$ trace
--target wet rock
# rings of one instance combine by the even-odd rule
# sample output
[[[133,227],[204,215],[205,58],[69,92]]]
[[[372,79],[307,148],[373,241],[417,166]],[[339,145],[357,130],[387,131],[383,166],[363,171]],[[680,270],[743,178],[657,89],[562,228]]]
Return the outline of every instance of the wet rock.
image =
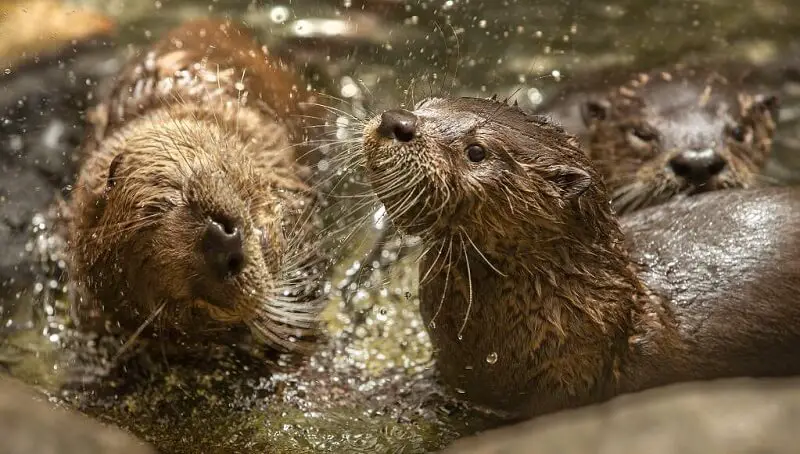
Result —
[[[450,446],[444,453],[475,454],[527,453],[546,454],[576,453],[623,454],[703,454],[788,453],[797,451],[796,429],[800,410],[800,381],[796,379],[733,379],[713,382],[675,385],[617,398],[604,404],[566,412],[526,422],[463,439]]]
[[[79,41],[69,42],[50,54],[40,54],[19,62],[12,68],[0,74],[0,173],[3,177],[0,181],[0,242],[3,246],[4,254],[0,255],[0,296],[7,300],[0,307],[0,320],[9,315],[11,301],[16,299],[17,293],[31,289],[38,270],[32,254],[36,214],[44,214],[56,199],[58,193],[65,190],[74,179],[77,159],[73,152],[85,135],[85,110],[91,105],[98,82],[116,71],[119,63],[110,37],[101,34]]]
[[[81,41],[100,33],[109,33],[114,27],[114,21],[107,17],[89,9],[76,7],[60,0],[13,0],[0,3],[0,34],[3,38],[0,42],[0,69],[12,68],[18,61],[32,58],[41,53],[49,53],[74,40]]]
[[[104,425],[78,413],[54,407],[32,389],[12,379],[0,378],[0,441],[0,454],[88,454],[99,453],[139,454],[156,453],[154,449],[122,430]]]

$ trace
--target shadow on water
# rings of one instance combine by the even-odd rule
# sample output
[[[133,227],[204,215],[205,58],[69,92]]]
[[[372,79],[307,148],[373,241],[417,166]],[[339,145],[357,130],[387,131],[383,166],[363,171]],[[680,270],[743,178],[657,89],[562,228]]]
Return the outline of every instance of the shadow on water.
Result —
[[[392,264],[362,276],[343,296],[335,289],[364,257],[378,231],[369,222],[352,233],[331,280],[331,303],[325,314],[330,340],[300,371],[265,373],[224,347],[212,349],[208,357],[177,363],[159,360],[141,371],[135,365],[99,382],[61,387],[81,374],[91,375],[92,363],[71,354],[65,330],[69,318],[61,283],[56,280],[60,264],[58,239],[50,234],[47,206],[53,200],[43,197],[19,228],[29,236],[22,248],[42,271],[26,292],[9,296],[1,313],[5,324],[0,359],[12,374],[46,390],[55,400],[124,427],[169,453],[221,452],[284,453],[321,452],[430,452],[443,447],[455,438],[495,424],[489,416],[464,408],[444,396],[431,374],[431,347],[416,308],[417,273],[414,252],[397,261],[385,255],[379,262]],[[393,105],[408,104],[430,94],[515,95],[535,108],[573,77],[656,66],[680,59],[709,62],[736,60],[771,69],[778,61],[793,67],[800,59],[794,39],[800,20],[791,0],[615,1],[503,1],[297,0],[278,3],[235,1],[113,1],[84,0],[70,2],[94,7],[118,20],[122,44],[140,45],[158,37],[166,29],[189,18],[211,14],[237,17],[257,29],[261,39],[277,52],[317,69],[317,83],[334,87],[332,105],[348,113],[331,119],[333,136],[344,140],[357,118]],[[776,156],[779,170],[797,166],[794,107],[789,101],[782,142],[785,149]],[[330,218],[370,219],[374,205],[352,214],[352,205],[333,204]],[[790,101],[800,95],[797,85],[777,77],[766,79]],[[346,195],[366,190],[356,177],[344,172],[338,191]],[[81,339],[92,355],[103,357],[102,339]],[[329,163],[335,162],[336,147],[330,147]],[[75,372],[76,363],[89,370]]]

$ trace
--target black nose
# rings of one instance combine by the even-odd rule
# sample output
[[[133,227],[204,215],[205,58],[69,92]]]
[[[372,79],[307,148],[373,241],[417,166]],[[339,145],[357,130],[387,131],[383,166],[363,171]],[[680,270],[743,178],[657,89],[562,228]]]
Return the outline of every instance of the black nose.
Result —
[[[669,165],[675,174],[690,181],[694,184],[702,184],[706,183],[714,176],[720,173],[724,168],[726,164],[720,155],[714,150],[709,148],[701,150],[687,150],[678,154],[670,160]]]
[[[384,112],[381,116],[381,122],[377,130],[380,135],[386,138],[392,138],[404,142],[408,142],[412,140],[416,132],[416,127],[417,119],[415,115],[407,110],[399,109],[392,109]]]
[[[242,234],[240,229],[230,221],[219,219],[209,219],[202,240],[203,252],[208,265],[219,278],[234,276],[241,272],[245,263]]]

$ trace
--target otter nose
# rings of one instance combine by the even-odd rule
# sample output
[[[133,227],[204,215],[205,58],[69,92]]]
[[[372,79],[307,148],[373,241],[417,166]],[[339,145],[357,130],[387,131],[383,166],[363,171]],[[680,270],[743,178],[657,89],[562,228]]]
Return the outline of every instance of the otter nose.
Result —
[[[202,240],[202,246],[206,261],[212,271],[222,278],[234,276],[241,272],[244,266],[244,255],[242,234],[239,228],[229,222],[215,219],[210,219],[205,229]]]
[[[670,160],[669,165],[675,174],[690,181],[695,184],[702,184],[706,183],[714,176],[720,173],[724,168],[726,164],[720,155],[714,150],[709,148],[701,150],[687,150],[680,153]]]
[[[416,132],[417,117],[413,113],[403,109],[392,109],[384,112],[381,116],[381,122],[378,127],[377,131],[381,136],[398,140],[404,142],[408,142],[412,140]]]

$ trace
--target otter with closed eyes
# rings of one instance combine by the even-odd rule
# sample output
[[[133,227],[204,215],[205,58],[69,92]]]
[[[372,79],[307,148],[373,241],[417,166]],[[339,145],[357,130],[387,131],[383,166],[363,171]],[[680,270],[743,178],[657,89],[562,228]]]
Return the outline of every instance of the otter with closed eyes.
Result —
[[[90,329],[139,334],[144,330],[183,348],[215,342],[250,344],[272,351],[309,352],[318,333],[317,316],[324,306],[323,278],[326,259],[320,249],[319,195],[313,186],[310,159],[301,146],[310,117],[316,117],[314,94],[307,91],[299,76],[253,40],[247,31],[226,20],[195,20],[177,28],[137,56],[123,69],[92,117],[94,129],[82,149],[82,167],[68,206],[68,271],[78,290],[78,320]]]

